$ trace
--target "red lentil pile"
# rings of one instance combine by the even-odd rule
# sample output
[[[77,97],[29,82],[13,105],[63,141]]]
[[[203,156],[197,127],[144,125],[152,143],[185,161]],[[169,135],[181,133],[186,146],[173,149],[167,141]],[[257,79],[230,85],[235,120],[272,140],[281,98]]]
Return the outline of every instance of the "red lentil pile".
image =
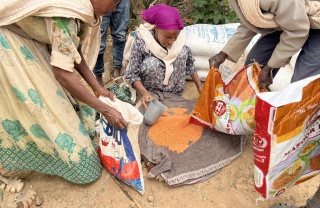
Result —
[[[202,127],[194,124],[189,124],[189,121],[191,114],[186,115],[185,112],[188,110],[184,108],[170,108],[170,113],[166,112],[163,115],[149,130],[148,134],[151,140],[155,142],[156,145],[160,146],[164,146],[168,147],[172,151],[176,151],[177,153],[181,153],[186,149],[193,143],[200,139],[203,129]]]

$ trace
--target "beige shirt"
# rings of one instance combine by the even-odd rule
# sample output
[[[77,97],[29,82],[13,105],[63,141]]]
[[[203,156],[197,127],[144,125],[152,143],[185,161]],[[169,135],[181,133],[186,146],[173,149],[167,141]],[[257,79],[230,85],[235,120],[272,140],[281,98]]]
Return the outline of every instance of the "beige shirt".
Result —
[[[237,14],[241,21],[238,30],[228,42],[222,50],[224,52],[228,55],[228,59],[236,63],[252,39],[257,34],[261,34],[263,36],[277,30],[282,32],[280,40],[267,64],[273,68],[279,68],[285,66],[289,61],[292,56],[298,52],[307,40],[310,28],[316,29],[320,29],[319,24],[311,20],[305,11],[305,0],[292,0],[288,1],[284,0],[260,0],[260,7],[263,11],[267,11],[274,14],[274,21],[280,26],[277,28],[269,28],[271,29],[258,28],[247,21],[240,9],[237,0],[229,0],[234,10]]]

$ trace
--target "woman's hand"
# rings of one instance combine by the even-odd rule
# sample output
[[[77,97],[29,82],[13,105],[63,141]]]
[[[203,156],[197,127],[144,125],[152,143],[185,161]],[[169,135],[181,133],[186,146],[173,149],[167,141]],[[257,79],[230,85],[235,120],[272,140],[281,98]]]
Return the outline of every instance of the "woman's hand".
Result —
[[[97,98],[101,95],[105,97],[108,97],[110,100],[115,101],[115,97],[116,97],[113,93],[106,89],[102,87],[98,89],[99,90],[94,91],[94,93]]]
[[[100,112],[110,124],[117,127],[117,128],[124,129],[128,126],[128,122],[123,118],[120,112],[115,109],[111,107],[109,107],[108,110],[107,110]]]
[[[143,94],[141,99],[143,106],[144,104],[145,110],[147,107],[147,103],[151,102],[150,101],[155,99],[149,92],[145,92],[147,93]]]
[[[213,65],[216,68],[214,69],[219,69],[219,66],[226,60],[227,56],[227,54],[225,52],[221,51],[219,53],[209,59],[209,65],[211,69]]]
[[[197,86],[198,93],[201,94],[202,90],[202,86],[201,84],[198,88]]]
[[[196,72],[192,74],[191,77],[196,86],[199,93],[200,94],[201,94],[202,88],[202,84],[197,73],[198,72]]]
[[[259,86],[261,89],[265,89],[269,91],[270,91],[269,86],[270,85],[273,83],[272,70],[272,68],[267,65],[265,66],[264,66],[258,77],[259,85]]]

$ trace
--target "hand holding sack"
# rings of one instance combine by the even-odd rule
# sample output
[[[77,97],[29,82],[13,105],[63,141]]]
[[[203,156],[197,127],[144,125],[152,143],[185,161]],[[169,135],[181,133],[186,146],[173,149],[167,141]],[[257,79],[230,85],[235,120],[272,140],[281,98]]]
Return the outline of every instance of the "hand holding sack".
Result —
[[[215,71],[213,66],[210,70],[204,85],[200,96],[193,111],[193,115],[190,119],[190,123],[197,124],[207,128],[211,128],[223,133],[238,135],[254,134],[255,128],[254,116],[255,110],[255,103],[256,93],[260,92],[258,81],[258,76],[261,69],[258,63],[254,63],[254,64],[244,67],[240,70],[229,76],[226,81],[223,81],[219,72]]]

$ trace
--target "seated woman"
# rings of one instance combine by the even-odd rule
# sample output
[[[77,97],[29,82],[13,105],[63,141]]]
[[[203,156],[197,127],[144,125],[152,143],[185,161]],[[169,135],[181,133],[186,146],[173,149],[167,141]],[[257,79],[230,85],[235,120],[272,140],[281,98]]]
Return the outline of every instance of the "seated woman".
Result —
[[[98,83],[90,69],[94,66],[99,49],[100,43],[96,37],[99,36],[99,17],[106,14],[114,9],[118,1],[108,0],[73,1],[57,0],[53,1],[49,0],[37,1],[24,0],[14,1],[6,0],[1,2],[0,13],[0,50],[1,54],[0,71],[0,167],[13,171],[28,170],[59,176],[73,183],[84,184],[92,182],[98,179],[102,172],[102,167],[93,142],[95,111],[99,111],[111,124],[122,129],[126,127],[128,123],[117,110],[98,99],[100,95],[114,99],[114,95],[105,89]],[[11,193],[20,192],[23,187],[23,182],[15,177],[5,177],[0,175],[0,189]],[[29,207],[35,196],[35,192],[29,191],[17,203],[10,207]],[[0,199],[0,207],[9,207],[3,205]]]
[[[195,69],[194,62],[190,48],[185,44],[186,37],[180,34],[184,26],[179,12],[174,7],[158,4],[144,11],[141,15],[144,20],[151,25],[143,24],[134,32],[129,35],[125,49],[124,60],[129,61],[125,75],[125,77],[142,96],[142,103],[146,108],[146,103],[154,99],[151,95],[149,91],[159,90],[173,93],[181,95],[185,89],[186,81],[186,75],[190,75],[200,93],[202,89],[201,82]]]

